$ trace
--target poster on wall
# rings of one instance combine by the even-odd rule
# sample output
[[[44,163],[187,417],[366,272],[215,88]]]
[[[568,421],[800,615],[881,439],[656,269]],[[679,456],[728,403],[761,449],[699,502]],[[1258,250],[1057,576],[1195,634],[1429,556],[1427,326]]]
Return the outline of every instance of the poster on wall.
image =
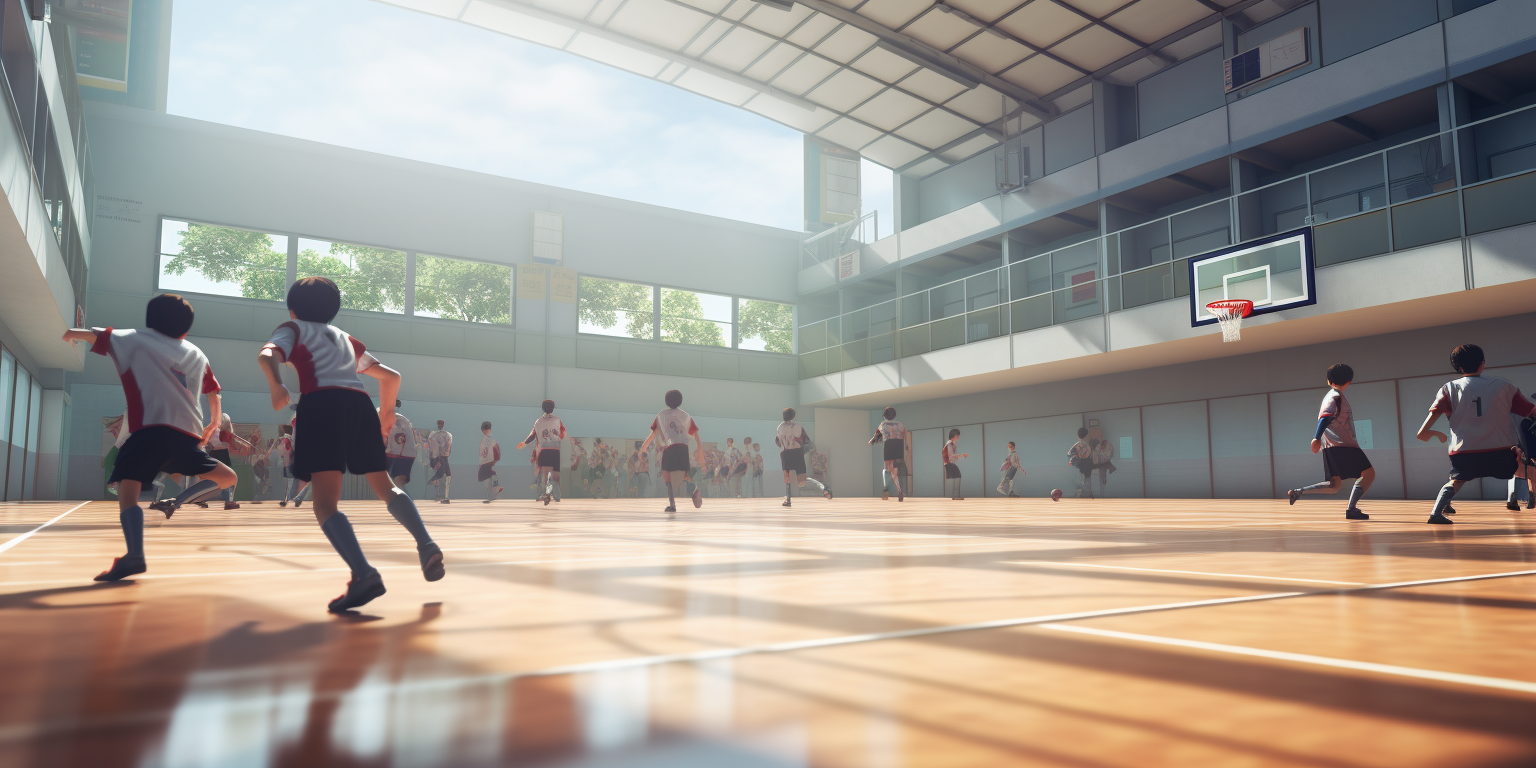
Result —
[[[549,267],[549,299],[554,302],[577,304],[577,270],[561,267]]]
[[[517,281],[517,298],[521,300],[544,300],[546,296],[547,267],[540,265],[518,265],[516,269]]]
[[[858,152],[825,141],[807,134],[804,140],[804,194],[806,231],[817,232],[858,217],[861,209],[861,197],[860,156]]]
[[[80,85],[122,92],[128,91],[130,39],[130,24],[133,8],[133,0],[73,0],[64,5],[75,33],[75,46],[77,79]]]

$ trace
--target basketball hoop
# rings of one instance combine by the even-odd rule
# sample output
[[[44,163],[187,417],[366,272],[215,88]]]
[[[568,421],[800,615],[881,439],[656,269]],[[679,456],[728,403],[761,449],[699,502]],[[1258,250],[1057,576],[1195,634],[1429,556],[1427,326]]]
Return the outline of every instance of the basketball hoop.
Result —
[[[1240,331],[1242,319],[1253,312],[1254,305],[1252,301],[1241,299],[1225,299],[1211,302],[1206,305],[1207,310],[1218,319],[1223,335],[1223,342],[1231,342],[1240,340]]]

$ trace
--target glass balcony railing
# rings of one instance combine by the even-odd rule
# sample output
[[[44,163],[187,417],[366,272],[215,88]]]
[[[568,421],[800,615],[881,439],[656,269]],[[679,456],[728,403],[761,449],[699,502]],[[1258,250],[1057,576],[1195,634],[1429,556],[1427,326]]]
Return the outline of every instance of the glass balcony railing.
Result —
[[[799,334],[802,379],[1188,296],[1187,259],[1244,241],[1311,225],[1318,268],[1536,221],[1536,104],[1356,158],[1159,219],[801,327]]]

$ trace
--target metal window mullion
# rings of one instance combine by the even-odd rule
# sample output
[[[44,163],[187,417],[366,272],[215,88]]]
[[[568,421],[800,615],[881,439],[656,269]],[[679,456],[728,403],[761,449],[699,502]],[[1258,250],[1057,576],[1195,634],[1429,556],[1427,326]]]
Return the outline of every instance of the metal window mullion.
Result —
[[[1384,210],[1386,217],[1387,240],[1389,253],[1395,251],[1392,222],[1392,209],[1390,167],[1386,151],[1380,151],[1383,170],[1384,192]]]
[[[287,233],[288,242],[287,255],[287,283],[290,287],[297,280],[298,256],[298,235],[291,233]]]
[[[406,259],[406,268],[404,298],[404,315],[409,318],[415,315],[415,298],[417,253],[413,250],[405,251]]]
[[[661,341],[661,305],[660,292],[662,289],[658,286],[652,286],[653,300],[653,341]]]

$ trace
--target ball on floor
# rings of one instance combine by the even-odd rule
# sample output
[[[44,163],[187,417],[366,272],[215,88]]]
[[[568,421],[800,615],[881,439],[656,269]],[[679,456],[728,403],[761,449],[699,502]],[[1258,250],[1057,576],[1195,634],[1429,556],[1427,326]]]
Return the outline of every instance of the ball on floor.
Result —
[[[1064,493],[1059,489],[1053,489],[1050,494],[1050,498],[1054,501],[1060,501]]]

